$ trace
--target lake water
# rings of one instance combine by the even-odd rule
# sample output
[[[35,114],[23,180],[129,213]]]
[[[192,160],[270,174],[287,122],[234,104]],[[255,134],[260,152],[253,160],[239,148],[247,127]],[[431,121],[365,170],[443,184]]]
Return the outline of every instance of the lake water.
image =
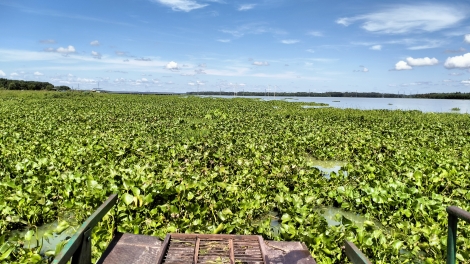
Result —
[[[292,102],[308,102],[325,103],[336,108],[350,108],[366,110],[377,109],[400,110],[418,110],[424,112],[443,112],[466,113],[470,113],[470,100],[437,99],[426,99],[404,98],[376,98],[342,97],[297,97],[251,96],[235,96],[239,98],[252,98],[266,100],[284,100]],[[234,98],[234,96],[211,96],[211,97]],[[456,111],[450,110],[453,108],[459,108],[460,110]]]

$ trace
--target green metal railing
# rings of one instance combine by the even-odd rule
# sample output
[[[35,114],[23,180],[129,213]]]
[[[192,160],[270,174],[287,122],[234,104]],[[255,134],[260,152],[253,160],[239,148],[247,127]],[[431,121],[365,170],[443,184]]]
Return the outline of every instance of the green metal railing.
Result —
[[[457,228],[458,220],[461,219],[470,224],[470,213],[458,207],[454,206],[451,206],[446,208],[448,215],[448,227],[447,250],[447,264],[456,264],[456,248]]]
[[[118,198],[117,194],[113,194],[89,217],[85,221],[71,238],[61,251],[55,258],[52,263],[55,264],[64,264],[68,262],[72,257],[72,264],[91,264],[91,235],[93,227],[100,221],[103,217],[116,203]]]
[[[345,241],[344,244],[344,251],[349,260],[354,264],[371,264],[371,263],[363,253],[356,247],[354,243],[347,241]]]

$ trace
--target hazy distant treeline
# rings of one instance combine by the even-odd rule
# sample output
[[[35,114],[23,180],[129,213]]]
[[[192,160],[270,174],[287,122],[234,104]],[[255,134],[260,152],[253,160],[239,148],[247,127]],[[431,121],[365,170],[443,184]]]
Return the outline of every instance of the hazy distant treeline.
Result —
[[[438,93],[416,94],[409,95],[403,94],[382,93],[372,92],[326,92],[322,93],[306,92],[278,92],[274,95],[284,97],[288,96],[297,97],[346,97],[385,98],[417,98],[440,99],[470,99],[470,93],[462,93],[458,92],[450,93]],[[197,95],[217,95],[232,96],[235,94],[232,92],[201,91],[203,92],[189,92],[186,94]],[[272,92],[269,93],[265,92],[239,92],[235,95],[242,96],[272,96],[275,94]]]
[[[19,80],[9,80],[4,78],[0,78],[0,89],[7,90],[58,90],[62,91],[66,90],[70,90],[70,87],[66,86],[55,86],[52,84],[48,82],[27,81]]]

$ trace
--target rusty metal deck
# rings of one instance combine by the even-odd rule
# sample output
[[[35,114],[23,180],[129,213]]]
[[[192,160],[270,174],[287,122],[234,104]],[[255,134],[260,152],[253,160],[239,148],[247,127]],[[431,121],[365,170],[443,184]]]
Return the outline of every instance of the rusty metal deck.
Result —
[[[289,264],[293,263],[300,264],[317,264],[304,244],[299,242],[264,241],[262,237],[258,236],[224,235],[168,234],[164,242],[157,237],[140,235],[117,233],[105,252],[97,263],[104,264],[133,264],[160,263],[164,264],[171,263],[255,263],[277,264],[284,263]]]

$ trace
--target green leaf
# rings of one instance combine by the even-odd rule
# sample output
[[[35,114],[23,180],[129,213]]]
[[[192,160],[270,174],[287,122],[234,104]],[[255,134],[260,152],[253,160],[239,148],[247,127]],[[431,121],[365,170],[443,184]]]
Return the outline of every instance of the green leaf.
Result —
[[[69,223],[68,222],[63,220],[63,221],[60,222],[54,230],[55,233],[60,234],[64,231],[69,227],[70,227]]]
[[[288,214],[286,213],[282,215],[281,220],[284,222],[290,221],[291,220],[291,216]]]
[[[194,196],[195,195],[191,192],[188,192],[187,198],[189,199],[187,200],[192,200]]]
[[[134,196],[131,195],[127,193],[125,193],[122,197],[123,200],[126,205],[131,205],[129,204],[133,203],[134,199]]]
[[[32,237],[34,236],[35,232],[34,230],[30,230],[28,231],[27,231],[24,237],[25,241],[31,241]]]

